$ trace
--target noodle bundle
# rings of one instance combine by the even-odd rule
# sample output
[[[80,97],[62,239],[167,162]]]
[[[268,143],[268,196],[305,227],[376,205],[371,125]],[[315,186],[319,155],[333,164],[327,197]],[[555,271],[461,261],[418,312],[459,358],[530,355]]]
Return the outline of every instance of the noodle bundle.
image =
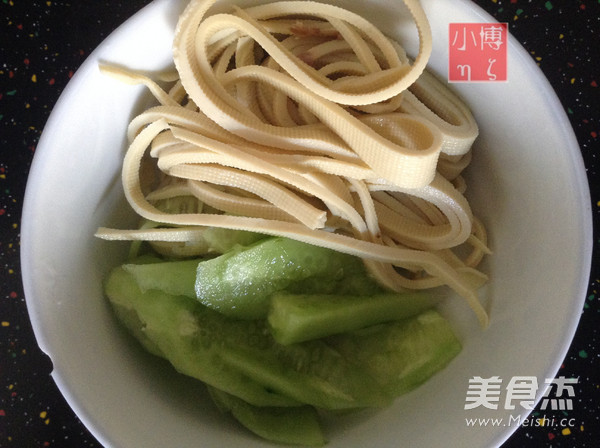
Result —
[[[466,184],[461,174],[469,164],[478,127],[467,105],[425,69],[431,53],[431,30],[418,0],[405,0],[419,33],[419,53],[411,60],[402,47],[361,16],[339,7],[310,1],[281,1],[242,9],[234,6],[230,13],[208,13],[215,0],[192,0],[178,22],[174,42],[175,73],[162,80],[152,80],[144,75],[105,65],[101,70],[129,83],[145,83],[159,103],[133,119],[128,130],[130,145],[124,158],[122,178],[125,194],[134,211],[156,225],[130,230],[100,228],[96,236],[111,240],[139,240],[193,246],[206,225],[288,237],[361,257],[370,273],[384,286],[393,290],[434,288],[445,284],[467,300],[483,327],[489,320],[475,292],[488,278],[476,268],[488,250],[485,227],[473,214],[464,195]],[[166,211],[157,206],[160,201],[177,197],[192,197],[200,204],[189,210]]]

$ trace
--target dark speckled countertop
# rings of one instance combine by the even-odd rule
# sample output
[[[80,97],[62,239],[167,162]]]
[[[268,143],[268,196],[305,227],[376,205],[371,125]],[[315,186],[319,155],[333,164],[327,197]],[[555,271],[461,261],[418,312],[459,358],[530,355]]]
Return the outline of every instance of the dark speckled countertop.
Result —
[[[0,447],[100,447],[99,443],[89,433],[66,403],[50,376],[51,364],[36,343],[27,311],[21,280],[19,249],[21,210],[28,172],[41,132],[53,106],[72,75],[96,46],[121,23],[151,1],[147,0],[110,1],[102,0],[47,1],[37,0],[0,0]],[[475,2],[501,22],[507,22],[511,32],[536,61],[556,91],[576,134],[587,170],[591,191],[594,228],[600,223],[600,165],[600,128],[598,108],[600,101],[600,0],[476,0]],[[566,427],[520,427],[503,447],[598,447],[600,442],[600,384],[599,371],[600,349],[598,345],[600,314],[599,293],[600,265],[594,260],[587,295],[579,327],[559,374],[570,378],[579,377],[572,411],[555,411],[556,418],[567,417],[575,424]],[[595,233],[594,259],[598,260],[598,234]]]

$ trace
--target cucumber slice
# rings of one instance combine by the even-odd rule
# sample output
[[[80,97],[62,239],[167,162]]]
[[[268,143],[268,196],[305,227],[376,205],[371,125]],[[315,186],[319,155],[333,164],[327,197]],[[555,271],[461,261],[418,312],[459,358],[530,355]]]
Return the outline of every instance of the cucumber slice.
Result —
[[[366,370],[346,357],[342,355],[320,340],[285,346],[274,343],[268,347],[257,349],[255,344],[249,346],[242,343],[229,345],[226,350],[221,350],[220,355],[223,361],[269,389],[308,405],[327,410],[342,410],[388,406],[392,399]]]
[[[117,318],[129,331],[148,352],[158,357],[165,358],[165,356],[157,345],[150,339],[146,335],[144,331],[144,324],[140,319],[135,309],[130,308],[117,302],[111,304]]]
[[[161,290],[169,294],[178,295],[183,295],[188,297],[195,298],[195,286],[196,270],[200,260],[196,259],[191,260],[148,263],[138,263],[137,260],[132,263],[127,263],[122,266],[124,270],[133,276],[136,282],[142,291],[153,290]]]
[[[261,239],[265,239],[266,235],[245,231],[211,227],[205,227],[202,232],[201,238],[190,242],[149,241],[150,246],[158,253],[169,258],[176,258],[181,259],[193,257],[200,257],[217,254],[223,254],[237,246],[247,246],[252,244]],[[160,226],[160,223],[149,223],[155,227]]]
[[[218,408],[224,413],[228,412],[245,427],[260,437],[273,442],[292,445],[313,446],[323,446],[326,442],[320,426],[316,410],[309,406],[280,408],[274,407],[259,407],[253,406],[238,398],[212,387],[208,387],[210,394]]]
[[[385,290],[368,274],[362,261],[360,258],[348,256],[346,263],[343,268],[343,272],[341,272],[336,276],[323,276],[317,275],[289,284],[284,291],[293,294],[323,294],[354,295],[367,296],[385,292]]]
[[[163,261],[156,257],[147,259],[137,258],[123,265],[123,269],[134,276],[136,281],[142,290],[158,289],[171,294],[197,298],[198,291],[202,294],[199,298],[202,303],[226,314],[244,318],[266,317],[271,293],[282,288],[294,292],[327,294],[331,293],[342,294],[371,295],[382,291],[381,287],[368,275],[362,262],[359,258],[300,243],[290,240],[284,240],[284,244],[278,245],[280,249],[288,251],[275,255],[275,242],[246,250],[241,246],[236,246],[218,258],[209,260],[197,258],[177,261]],[[266,275],[264,265],[271,260],[276,260],[273,264],[289,264],[281,267],[272,280],[246,288],[247,283],[262,282]],[[316,256],[321,258],[307,269],[300,267],[293,272],[297,258],[310,259]],[[244,278],[235,279],[235,270],[240,267],[246,269]],[[255,254],[263,263],[247,265]],[[293,254],[292,246],[301,248],[304,254]],[[242,296],[243,291],[248,290],[250,295]],[[219,229],[227,234],[228,229]],[[237,300],[242,302],[243,306],[238,305]],[[222,302],[226,303],[225,307],[221,306]]]
[[[266,235],[254,232],[215,227],[207,227],[203,233],[203,237],[209,248],[207,253],[212,253],[223,254],[239,246],[243,247],[247,247],[252,245],[258,241],[265,239]]]
[[[289,406],[304,403],[327,409],[345,409],[389,404],[390,398],[364,370],[346,359],[322,341],[318,341],[286,347],[276,343],[269,331],[265,321],[245,320],[234,320],[214,311],[187,297],[171,295],[153,288],[142,293],[131,274],[119,267],[112,272],[106,284],[106,293],[111,301],[122,308],[134,310],[139,320],[129,319],[123,323],[135,326],[132,332],[136,335],[143,333],[142,344],[156,348],[153,352],[163,354],[179,372],[196,378],[257,406]]]
[[[396,322],[382,324],[327,338],[328,343],[342,354],[365,370],[392,396],[399,396],[416,388],[445,367],[458,355],[462,347],[447,320],[434,310],[428,310],[415,317]]]
[[[369,296],[353,296],[334,294],[289,294],[281,291],[272,296],[268,319],[272,334],[278,342],[285,345],[310,340],[358,329],[380,323],[406,318],[417,314],[435,305],[437,300],[428,295],[421,293],[386,293]]]
[[[340,279],[345,277],[345,267],[356,263],[352,256],[324,248],[285,238],[271,238],[259,242],[251,247],[234,254],[228,253],[216,258],[199,263],[197,273],[195,287],[196,294],[201,303],[224,314],[238,318],[249,319],[263,318],[267,315],[271,294],[284,289],[293,284],[314,277],[325,279]]]
[[[200,338],[198,324],[195,315],[205,307],[186,297],[169,295],[157,290],[141,291],[132,275],[121,268],[116,268],[110,273],[105,284],[105,292],[114,308],[117,316],[130,332],[151,353],[166,358],[181,373],[195,378],[226,391],[258,406],[297,406],[298,402],[268,389],[223,362],[212,345],[219,335],[204,332]]]
[[[181,259],[185,258],[205,256],[211,254],[223,254],[238,245],[246,246],[266,237],[266,235],[254,232],[206,226],[200,226],[201,233],[198,238],[188,242],[154,241],[148,242],[154,251],[166,257]],[[155,207],[168,214],[177,214],[211,212],[210,207],[203,203],[193,196],[183,195],[158,200],[154,202]],[[146,220],[142,226],[147,228],[160,227],[160,223]],[[137,253],[141,242],[133,242],[132,247],[132,253]]]

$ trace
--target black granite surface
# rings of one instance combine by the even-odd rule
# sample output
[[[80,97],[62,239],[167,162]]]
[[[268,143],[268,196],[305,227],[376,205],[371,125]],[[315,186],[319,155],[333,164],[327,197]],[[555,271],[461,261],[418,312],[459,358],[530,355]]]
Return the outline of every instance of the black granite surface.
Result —
[[[41,132],[52,108],[69,79],[93,49],[122,22],[150,1],[148,0],[109,1],[101,0],[44,1],[40,0],[0,0],[0,447],[100,447],[66,404],[50,375],[51,363],[37,346],[28,315],[20,275],[19,245],[21,210],[28,171]],[[544,72],[555,90],[571,122],[581,148],[591,189],[594,227],[600,222],[600,183],[598,158],[600,126],[598,114],[600,73],[599,56],[600,0],[476,0],[475,2],[501,22],[507,22],[511,33],[518,39]],[[600,351],[597,343],[600,310],[598,288],[600,271],[598,263],[594,261],[580,325],[560,372],[564,377],[579,378],[573,410],[555,412],[557,418],[568,417],[574,425],[559,427],[520,427],[504,447],[600,447],[600,383],[598,374]],[[595,232],[595,257],[598,257],[598,234]]]

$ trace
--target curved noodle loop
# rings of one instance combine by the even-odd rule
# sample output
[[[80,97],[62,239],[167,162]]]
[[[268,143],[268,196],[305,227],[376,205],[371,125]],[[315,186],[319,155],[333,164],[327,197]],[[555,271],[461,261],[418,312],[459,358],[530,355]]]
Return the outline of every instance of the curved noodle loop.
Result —
[[[178,23],[174,41],[174,60],[178,79],[161,85],[139,73],[131,73],[112,67],[101,67],[105,72],[129,82],[146,84],[160,104],[135,117],[129,128],[130,146],[124,160],[122,179],[126,196],[136,213],[158,225],[136,230],[99,229],[97,236],[107,239],[194,242],[205,225],[281,235],[363,257],[370,272],[385,286],[394,290],[432,288],[446,284],[466,299],[484,327],[488,318],[475,292],[487,279],[476,267],[488,251],[484,225],[475,218],[463,194],[466,186],[461,174],[470,162],[471,146],[479,131],[468,107],[425,69],[431,52],[431,30],[418,0],[405,0],[419,33],[419,51],[414,59],[408,58],[400,44],[387,37],[374,25],[354,13],[332,5],[302,1],[283,1],[242,9],[235,7],[228,13],[208,13],[215,0],[192,0]],[[157,206],[160,200],[184,196],[203,204],[193,210],[172,213]]]

